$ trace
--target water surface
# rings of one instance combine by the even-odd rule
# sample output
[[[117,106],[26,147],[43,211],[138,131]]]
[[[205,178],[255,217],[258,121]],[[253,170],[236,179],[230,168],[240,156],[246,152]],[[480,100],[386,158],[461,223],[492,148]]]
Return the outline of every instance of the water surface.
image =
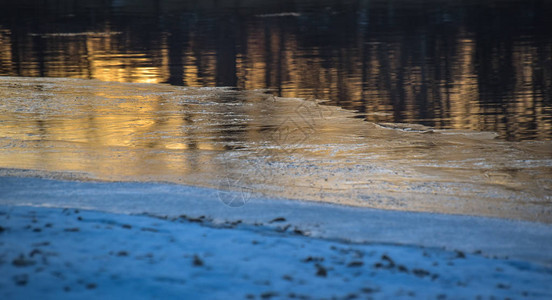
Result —
[[[464,129],[498,132],[500,138],[510,140],[552,140],[552,2],[531,0],[446,1],[442,0],[392,1],[271,0],[265,1],[49,1],[27,0],[23,1],[3,1],[0,13],[0,75],[89,78],[107,81],[162,83],[199,87],[230,86],[246,89],[270,89],[275,96],[326,99],[335,105],[357,112],[356,117],[373,122],[414,123],[445,129]]]

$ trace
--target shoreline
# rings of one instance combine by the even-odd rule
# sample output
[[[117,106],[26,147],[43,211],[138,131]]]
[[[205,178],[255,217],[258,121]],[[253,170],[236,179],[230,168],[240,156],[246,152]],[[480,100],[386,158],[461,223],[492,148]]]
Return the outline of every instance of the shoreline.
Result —
[[[81,172],[59,171],[36,170],[12,168],[4,168],[0,167],[0,178],[6,177],[17,178],[32,178],[56,181],[107,184],[138,184],[183,187],[197,188],[201,190],[216,190],[218,195],[222,194],[231,197],[240,194],[239,185],[233,186],[224,185],[227,189],[204,185],[197,185],[167,181],[151,181],[135,180],[129,179],[113,180],[96,177],[94,175]],[[496,220],[502,220],[510,222],[519,222],[533,224],[537,224],[552,225],[552,220],[530,220],[524,219],[503,217],[492,215],[484,215],[461,213],[448,213],[420,210],[389,209],[383,208],[366,206],[366,204],[352,203],[345,202],[345,203],[328,202],[317,200],[294,198],[285,198],[268,195],[258,192],[247,192],[248,199],[245,204],[246,206],[249,198],[260,199],[272,201],[286,201],[294,203],[311,204],[317,205],[342,207],[356,209],[365,209],[369,210],[416,214],[440,215],[458,217],[469,217]],[[234,206],[239,209],[242,205]]]
[[[206,217],[216,224],[235,222],[251,225],[263,223],[282,217],[288,222],[313,237],[345,242],[395,244],[440,248],[463,251],[469,253],[480,251],[489,256],[506,257],[552,266],[552,224],[469,216],[384,210],[344,206],[332,204],[280,199],[253,198],[243,207],[229,207],[218,199],[220,190],[171,184],[126,182],[86,182],[57,180],[40,178],[0,176],[0,205],[15,206],[56,207],[95,210],[108,213],[139,214],[145,213],[170,218],[186,215],[192,218]],[[226,195],[234,193],[225,191]]]

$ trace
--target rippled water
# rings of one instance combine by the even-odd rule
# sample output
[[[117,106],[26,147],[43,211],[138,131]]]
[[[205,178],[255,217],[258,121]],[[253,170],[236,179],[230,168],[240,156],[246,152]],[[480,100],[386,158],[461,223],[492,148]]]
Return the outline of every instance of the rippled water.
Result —
[[[355,113],[315,100],[276,97],[259,90],[243,91],[227,88],[188,88],[166,85],[109,83],[94,80],[0,77],[0,175],[37,175],[86,180],[161,181],[220,188],[220,200],[230,206],[244,206],[252,196],[262,195],[389,209],[494,216],[552,223],[552,141],[533,141],[513,142],[496,139],[497,133],[466,130],[441,130],[416,124],[367,122],[355,117]],[[241,190],[240,197],[229,199],[223,190]]]
[[[106,81],[164,83],[197,87],[232,86],[245,90],[268,89],[276,96],[324,99],[337,106],[356,112],[355,117],[372,122],[415,123],[440,128],[498,132],[500,139],[515,140],[552,140],[552,5],[551,1],[513,0],[451,1],[442,0],[388,1],[269,0],[263,1],[4,1],[0,14],[0,75],[92,78]]]

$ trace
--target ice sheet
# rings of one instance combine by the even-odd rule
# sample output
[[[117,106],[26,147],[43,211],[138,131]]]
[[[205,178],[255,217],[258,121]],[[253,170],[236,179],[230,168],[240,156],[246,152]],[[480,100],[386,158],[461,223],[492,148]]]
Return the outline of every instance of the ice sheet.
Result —
[[[239,196],[224,199],[229,206],[242,206],[257,195],[385,209],[488,216],[552,223],[552,141],[512,142],[496,139],[493,132],[438,130],[414,124],[369,123],[357,118],[354,114],[312,99],[277,98],[263,91],[243,91],[226,88],[188,88],[165,85],[131,84],[69,79],[0,77],[0,166],[4,175],[16,175],[20,172],[9,169],[65,173],[65,177],[81,180],[167,182],[239,191]]]

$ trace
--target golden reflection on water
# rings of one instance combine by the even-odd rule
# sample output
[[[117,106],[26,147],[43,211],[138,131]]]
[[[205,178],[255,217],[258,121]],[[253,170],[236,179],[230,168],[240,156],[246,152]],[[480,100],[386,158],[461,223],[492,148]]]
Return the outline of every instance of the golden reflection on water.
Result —
[[[214,88],[187,88],[165,85],[109,83],[91,80],[0,77],[0,174],[9,175],[19,174],[16,168],[49,172],[64,172],[62,178],[114,180],[162,181],[237,190],[246,188],[248,192],[273,196],[390,209],[483,215],[547,222],[552,222],[552,144],[548,141],[509,142],[495,139],[496,134],[488,132],[438,130],[418,125],[366,122],[354,117],[353,113],[338,108],[300,99],[273,97],[262,92]]]
[[[169,22],[160,27],[149,28],[143,33],[133,29],[116,27],[110,19],[96,25],[94,31],[68,33],[48,32],[29,32],[29,28],[0,28],[0,75],[85,78],[107,81],[143,83],[169,83],[195,87],[234,86],[244,89],[270,89],[277,96],[325,99],[338,106],[358,112],[358,116],[372,122],[394,122],[421,123],[440,128],[497,131],[501,138],[513,140],[552,140],[552,108],[550,104],[552,73],[547,67],[552,51],[552,43],[531,31],[525,35],[515,32],[505,38],[508,44],[499,39],[490,42],[467,22],[456,24],[451,32],[440,32],[431,24],[425,24],[411,39],[407,30],[410,25],[399,23],[394,28],[368,23],[364,18],[383,16],[395,20],[374,3],[374,13],[369,3],[359,3],[361,12],[346,10],[321,20],[317,30],[308,27],[317,16],[275,18],[265,18],[239,10],[230,14],[217,15],[210,11],[188,11],[188,5],[162,1],[156,10],[145,12],[129,4],[121,8],[123,16],[130,17],[137,12]],[[398,4],[388,7],[397,14],[409,12]],[[182,12],[190,21],[185,22],[170,14],[174,11]],[[337,35],[331,32],[332,25],[336,27]],[[253,11],[261,9],[252,4]]]

